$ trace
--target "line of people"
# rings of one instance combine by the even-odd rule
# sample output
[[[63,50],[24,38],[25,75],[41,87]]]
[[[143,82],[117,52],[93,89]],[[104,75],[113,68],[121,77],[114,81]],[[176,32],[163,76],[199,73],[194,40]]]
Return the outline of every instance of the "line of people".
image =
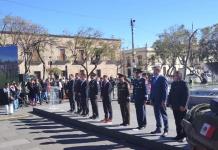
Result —
[[[130,125],[130,103],[132,98],[135,104],[138,127],[132,130],[141,130],[145,128],[147,124],[146,111],[146,105],[149,99],[154,110],[154,114],[156,122],[156,129],[149,133],[154,134],[158,134],[162,133],[162,137],[166,137],[168,134],[169,128],[167,112],[167,105],[172,108],[175,120],[177,135],[174,139],[182,141],[186,137],[181,126],[181,122],[184,117],[186,113],[186,105],[189,95],[189,91],[186,82],[182,80],[182,74],[178,71],[174,73],[174,80],[171,86],[170,92],[168,94],[168,81],[164,76],[160,74],[161,70],[161,66],[153,66],[153,75],[150,79],[139,69],[136,70],[134,79],[130,81],[122,74],[118,73],[118,79],[116,82],[117,86],[117,90],[118,102],[120,107],[122,118],[121,126],[126,126]],[[89,115],[89,98],[90,100],[93,114],[89,117],[92,119],[96,119],[99,118],[98,105],[97,100],[97,96],[100,88],[102,102],[104,111],[104,117],[100,122],[107,123],[111,123],[113,118],[113,111],[111,103],[111,99],[112,85],[109,81],[108,76],[104,75],[102,80],[98,81],[95,73],[91,74],[91,81],[86,80],[86,75],[76,73],[74,79],[74,75],[70,75],[69,80],[67,84],[67,94],[69,98],[70,104],[70,108],[69,112],[74,112],[83,116],[86,117]],[[151,86],[150,93],[148,93],[148,82]],[[130,90],[130,89],[132,89],[132,96]],[[163,131],[161,130],[163,127]]]

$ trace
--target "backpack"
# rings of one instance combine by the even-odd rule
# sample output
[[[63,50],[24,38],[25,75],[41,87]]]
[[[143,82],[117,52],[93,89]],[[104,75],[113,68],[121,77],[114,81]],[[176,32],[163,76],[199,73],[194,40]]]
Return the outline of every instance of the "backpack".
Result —
[[[183,118],[182,125],[186,134],[188,143],[195,148],[203,148],[211,150],[217,150],[218,144],[218,116],[216,112],[212,111],[214,106],[214,102],[211,102],[211,104],[200,104],[195,106],[189,111],[184,119]],[[217,110],[217,109],[218,108],[214,109]],[[216,105],[217,107],[217,102]]]

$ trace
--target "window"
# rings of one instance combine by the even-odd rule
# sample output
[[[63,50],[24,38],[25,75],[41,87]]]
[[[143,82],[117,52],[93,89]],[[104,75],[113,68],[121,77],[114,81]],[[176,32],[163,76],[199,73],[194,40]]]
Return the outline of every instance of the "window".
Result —
[[[127,62],[127,67],[130,67],[131,65],[131,60],[129,56],[125,59],[127,60],[126,64]]]
[[[59,60],[64,61],[66,60],[65,49],[64,48],[60,48],[60,53]]]
[[[138,65],[141,66],[143,65],[142,56],[143,55],[138,55],[137,57],[138,61]]]
[[[41,79],[41,71],[34,71],[34,75],[38,78],[36,79]]]
[[[33,62],[37,62],[41,60],[40,59],[36,51],[33,51],[32,56],[32,60]]]
[[[96,71],[97,76],[100,77],[101,77],[101,71],[102,70],[98,69]]]
[[[85,74],[85,71],[84,70],[80,70],[80,74]]]

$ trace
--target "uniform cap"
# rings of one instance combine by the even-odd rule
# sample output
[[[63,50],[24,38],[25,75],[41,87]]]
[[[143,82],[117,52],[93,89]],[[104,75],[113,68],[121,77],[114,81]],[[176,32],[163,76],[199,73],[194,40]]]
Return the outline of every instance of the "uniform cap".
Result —
[[[137,68],[136,70],[135,68],[135,73],[142,73],[143,71],[141,69]]]
[[[90,76],[94,76],[93,77],[97,75],[95,73],[91,73]]]
[[[117,74],[119,78],[124,77],[125,77],[125,75],[120,73]]]

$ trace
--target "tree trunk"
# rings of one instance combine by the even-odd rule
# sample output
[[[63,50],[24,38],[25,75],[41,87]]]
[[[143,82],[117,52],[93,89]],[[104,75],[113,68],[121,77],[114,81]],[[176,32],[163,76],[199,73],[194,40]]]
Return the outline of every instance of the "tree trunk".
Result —
[[[39,49],[38,47],[36,51],[37,51],[38,58],[39,56],[40,60],[43,64],[43,81],[45,78],[45,71],[46,69],[45,62],[42,58],[39,51]]]

